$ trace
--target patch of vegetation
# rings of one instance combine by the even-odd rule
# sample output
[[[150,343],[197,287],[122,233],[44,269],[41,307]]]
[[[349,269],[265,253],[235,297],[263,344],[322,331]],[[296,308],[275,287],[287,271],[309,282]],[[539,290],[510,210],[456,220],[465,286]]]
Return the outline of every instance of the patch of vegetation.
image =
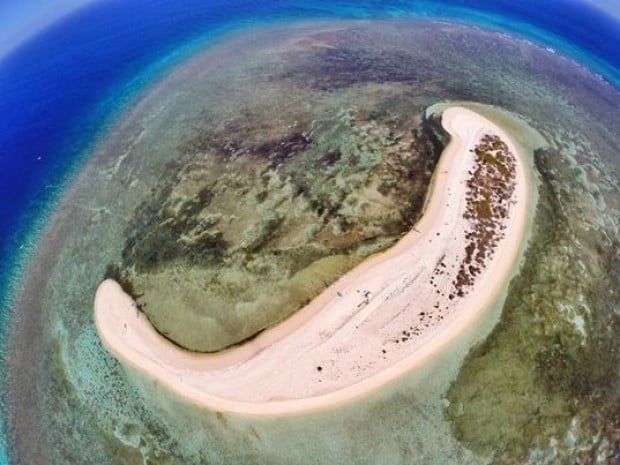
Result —
[[[477,217],[482,220],[487,220],[493,218],[493,212],[491,207],[491,203],[490,199],[487,198],[475,201],[472,201],[472,204],[476,213]]]

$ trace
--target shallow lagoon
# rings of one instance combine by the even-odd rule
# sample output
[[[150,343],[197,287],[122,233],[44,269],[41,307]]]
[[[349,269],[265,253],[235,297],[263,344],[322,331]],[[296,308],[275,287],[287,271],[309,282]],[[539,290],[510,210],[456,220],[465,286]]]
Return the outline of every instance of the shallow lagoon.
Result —
[[[122,234],[138,203],[146,198],[192,125],[217,105],[218,92],[205,93],[205,101],[193,98],[178,82],[194,66],[215,66],[217,55],[227,57],[226,47],[271,47],[294,35],[308,35],[304,28],[267,30],[231,39],[191,59],[170,77],[159,82],[135,104],[105,138],[68,191],[51,222],[38,253],[38,266],[30,271],[20,303],[24,317],[14,329],[9,347],[17,353],[10,372],[11,424],[17,439],[15,453],[25,463],[71,462],[76,463],[139,463],[142,455],[153,464],[208,460],[218,463],[308,463],[308,457],[335,463],[514,463],[528,457],[536,463],[553,456],[558,464],[578,455],[609,454],[617,444],[613,422],[617,420],[618,354],[615,339],[619,325],[614,303],[618,301],[618,190],[617,139],[619,95],[610,86],[566,59],[522,41],[465,27],[433,23],[397,22],[334,24],[333,48],[314,47],[293,55],[281,75],[329,95],[342,90],[373,86],[399,103],[406,97],[412,116],[421,115],[427,106],[442,100],[471,100],[498,105],[521,115],[544,135],[552,147],[537,154],[537,166],[543,180],[535,235],[521,277],[514,281],[500,322],[485,342],[468,355],[451,388],[449,384],[468,348],[360,403],[326,414],[257,422],[208,414],[183,406],[148,382],[126,383],[126,376],[101,348],[92,325],[92,297],[108,263],[119,259],[124,239]],[[221,66],[241,82],[251,82],[259,62],[236,63],[234,59]],[[125,154],[130,167],[116,170],[119,152]]]

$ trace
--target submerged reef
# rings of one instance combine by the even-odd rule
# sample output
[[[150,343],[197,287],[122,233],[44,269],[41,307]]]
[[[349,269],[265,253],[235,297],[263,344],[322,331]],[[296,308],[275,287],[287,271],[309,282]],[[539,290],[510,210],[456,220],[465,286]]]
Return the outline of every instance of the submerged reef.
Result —
[[[186,463],[300,465],[311,463],[509,465],[617,464],[620,459],[619,291],[620,287],[620,166],[619,161],[620,93],[602,80],[562,56],[513,37],[458,25],[408,21],[370,21],[271,28],[231,37],[193,56],[144,92],[99,143],[54,212],[15,300],[15,318],[7,346],[7,404],[11,449],[16,464],[180,464]],[[446,140],[423,112],[430,104],[443,101],[469,100],[495,105],[520,115],[549,142],[549,148],[536,153],[540,195],[532,239],[520,275],[512,281],[504,309],[475,347],[468,346],[427,368],[422,380],[404,379],[372,398],[321,414],[262,421],[206,412],[168,397],[148,379],[140,390],[102,346],[92,323],[92,297],[104,274],[121,279],[162,332],[181,333],[164,321],[214,303],[221,311],[189,317],[223,337],[209,340],[206,351],[234,343],[283,318],[354,262],[391,244],[414,223],[422,207],[430,173]],[[297,290],[297,305],[233,307],[230,296],[257,287],[276,295],[285,287]],[[168,295],[176,302],[179,294],[195,296],[178,307],[164,305]],[[485,215],[488,206],[483,194],[476,208]],[[301,273],[306,286],[293,287],[293,277]],[[192,335],[180,345],[206,343]],[[255,317],[239,328],[244,310]]]
[[[125,231],[127,237],[120,265],[113,265],[106,277],[118,278],[160,333],[184,348],[196,351],[217,351],[246,339],[296,311],[365,257],[391,246],[403,234],[409,231],[420,216],[434,167],[447,139],[440,123],[415,112],[387,111],[386,92],[391,100],[398,95],[398,89],[357,88],[353,97],[342,91],[339,96],[318,94],[306,99],[302,112],[295,107],[274,121],[263,106],[248,107],[245,112],[224,122],[209,120],[193,127],[188,139],[179,144],[177,158],[165,166],[149,196],[137,208]],[[281,119],[291,123],[282,128]]]
[[[94,298],[95,323],[102,343],[129,371],[136,370],[186,401],[210,411],[273,417],[341,407],[344,403],[368,396],[397,379],[417,371],[427,362],[431,364],[442,352],[459,357],[460,348],[470,336],[479,334],[480,321],[503,305],[507,279],[516,273],[531,227],[532,211],[537,199],[531,152],[522,147],[504,130],[482,115],[461,105],[444,109],[440,123],[454,139],[442,154],[427,199],[423,218],[391,249],[363,263],[332,286],[306,308],[300,316],[283,323],[251,343],[223,354],[201,357],[174,347],[162,338],[136,308],[136,304],[113,279],[101,283]],[[515,123],[543,143],[541,135],[513,117]],[[493,113],[500,110],[477,104],[481,109]]]
[[[614,270],[618,262],[618,255],[598,256],[595,248],[609,239],[592,230],[586,236],[577,236],[571,227],[566,204],[560,197],[556,180],[570,173],[570,167],[553,166],[554,150],[537,153],[537,167],[542,176],[536,226],[521,273],[512,283],[501,321],[488,339],[470,353],[447,395],[449,403],[447,414],[453,423],[456,437],[469,447],[493,458],[492,464],[508,465],[529,457],[529,463],[543,463],[544,457],[554,456],[561,463],[591,464],[593,457],[600,457],[599,464],[614,465],[620,460],[620,406],[618,399],[620,356],[616,341],[620,330],[620,317],[616,308],[620,297],[618,283]],[[579,256],[584,253],[589,254],[587,260]]]

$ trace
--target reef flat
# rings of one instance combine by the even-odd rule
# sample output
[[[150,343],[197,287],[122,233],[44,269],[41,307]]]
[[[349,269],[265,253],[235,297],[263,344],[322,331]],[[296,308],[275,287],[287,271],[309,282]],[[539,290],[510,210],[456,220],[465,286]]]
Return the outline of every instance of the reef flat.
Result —
[[[305,465],[313,461],[338,464],[517,464],[614,463],[614,451],[618,449],[618,318],[620,169],[617,161],[620,94],[592,73],[559,55],[513,37],[461,26],[420,21],[367,21],[271,27],[230,36],[189,58],[142,94],[97,145],[52,215],[15,300],[15,318],[7,346],[7,406],[13,456],[22,464],[150,463],[154,464],[217,463]],[[493,106],[472,109],[504,128],[519,145],[534,151],[533,136],[518,130],[525,121],[546,139],[549,147],[535,151],[535,167],[541,180],[532,236],[521,270],[507,286],[505,305],[491,308],[434,360],[351,403],[317,413],[281,418],[250,419],[189,405],[148,376],[124,369],[102,346],[93,321],[92,298],[111,264],[122,268],[128,239],[135,234],[140,205],[152,205],[165,180],[181,193],[185,157],[200,157],[202,148],[192,153],[187,144],[203,133],[226,133],[218,129],[241,114],[264,94],[269,125],[282,114],[288,100],[297,111],[322,100],[342,99],[342,111],[364,109],[364,101],[374,102],[366,120],[389,125],[390,115],[409,118],[406,129],[415,131],[434,120],[432,103],[475,101]],[[431,172],[446,140],[432,123],[440,144],[423,155]],[[287,117],[273,139],[293,132]],[[188,267],[186,255],[174,257]]]
[[[389,102],[401,93],[390,86],[368,86],[327,94],[280,90],[291,94],[283,106],[269,85],[243,103],[242,111],[222,121],[220,115],[205,116],[178,148],[179,156],[166,165],[150,195],[137,206],[134,217],[125,229],[126,240],[120,263],[110,264],[106,275],[121,282],[160,333],[182,347],[201,352],[217,351],[249,338],[299,309],[345,272],[371,254],[389,247],[418,220],[434,166],[446,137],[435,120],[391,106]],[[287,44],[280,53],[286,57],[293,45]]]
[[[426,362],[430,364],[437,350],[449,350],[451,339],[456,338],[490,306],[497,305],[498,295],[515,272],[529,232],[536,197],[531,156],[518,147],[503,130],[477,113],[462,107],[443,109],[442,125],[453,138],[441,157],[421,220],[392,248],[367,260],[337,281],[298,314],[255,339],[221,355],[200,357],[173,347],[155,331],[136,308],[136,304],[114,281],[106,281],[99,287],[95,300],[95,319],[98,332],[106,348],[130,369],[140,370],[193,403],[218,411],[275,415],[328,407],[352,400]]]

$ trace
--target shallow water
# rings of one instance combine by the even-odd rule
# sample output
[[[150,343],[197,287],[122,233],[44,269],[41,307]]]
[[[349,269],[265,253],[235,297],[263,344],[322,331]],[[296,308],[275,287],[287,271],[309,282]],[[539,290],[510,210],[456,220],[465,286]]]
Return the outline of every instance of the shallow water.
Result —
[[[344,272],[369,255],[390,246],[415,223],[420,214],[432,172],[447,137],[438,123],[413,110],[417,104],[398,83],[382,82],[329,90],[309,87],[306,73],[290,66],[289,61],[298,58],[313,60],[312,54],[326,50],[337,37],[334,25],[323,30],[298,27],[297,38],[281,34],[252,34],[262,39],[251,43],[246,40],[230,41],[213,53],[190,62],[165,85],[176,88],[173,102],[157,109],[142,128],[139,137],[108,172],[111,178],[122,172],[135,195],[125,203],[135,209],[126,229],[121,261],[110,267],[137,299],[138,304],[159,332],[183,347],[200,351],[214,351],[248,338],[301,307]],[[144,183],[153,188],[137,207],[131,205],[138,197],[146,157],[151,164],[157,157],[159,169],[156,180]]]
[[[55,212],[17,303],[20,316],[9,343],[9,397],[10,423],[17,463],[141,463],[177,463],[205,461],[216,463],[459,463],[520,463],[529,458],[534,463],[565,463],[582,453],[591,458],[617,449],[618,365],[617,353],[619,265],[617,217],[620,204],[618,150],[620,95],[613,88],[568,60],[521,40],[460,26],[419,22],[337,24],[328,37],[334,48],[315,47],[295,51],[276,78],[327,96],[374,86],[397,104],[405,99],[414,116],[436,101],[463,99],[498,105],[521,115],[550,142],[550,149],[537,153],[537,166],[543,180],[535,234],[522,275],[513,282],[501,321],[487,341],[468,356],[452,387],[447,386],[467,349],[443,361],[366,400],[332,412],[297,418],[254,421],[200,412],[182,405],[150,383],[124,374],[99,343],[92,324],[92,297],[108,263],[120,259],[124,226],[158,179],[162,166],[175,157],[181,130],[187,135],[194,121],[220,104],[217,92],[210,92],[206,102],[188,95],[183,76],[201,61],[211,67],[233,42],[206,52],[146,93],[103,139]],[[266,49],[304,31],[284,28],[254,34],[249,40],[257,47]],[[221,58],[219,72],[226,69],[243,82],[250,72],[260,72],[260,61],[238,62]],[[119,154],[126,154],[131,163],[115,172]]]

